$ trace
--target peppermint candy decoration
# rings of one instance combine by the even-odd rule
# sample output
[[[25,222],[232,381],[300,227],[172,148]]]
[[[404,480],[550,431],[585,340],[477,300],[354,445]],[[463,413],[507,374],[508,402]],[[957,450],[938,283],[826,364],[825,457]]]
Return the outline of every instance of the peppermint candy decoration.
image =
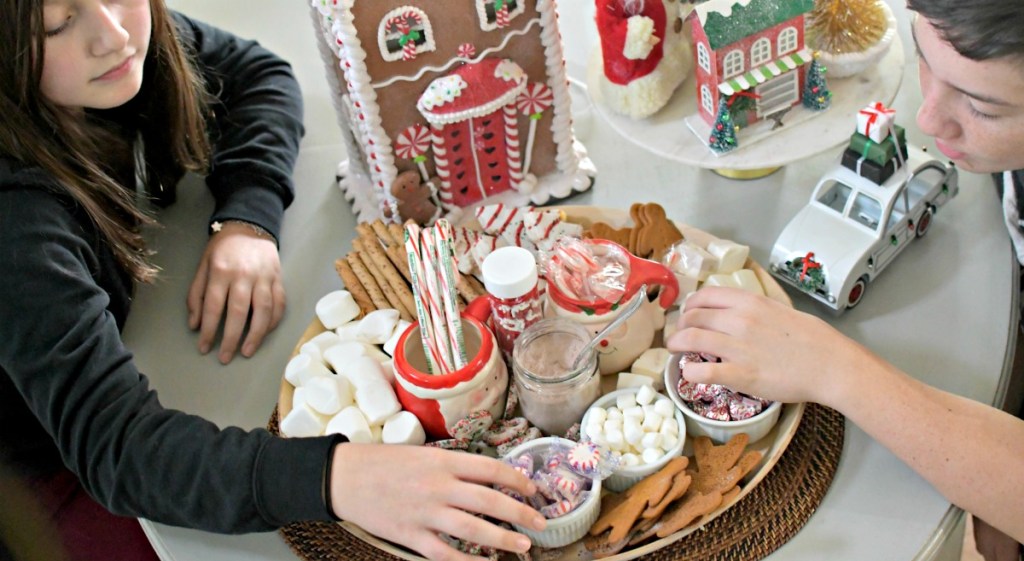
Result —
[[[554,100],[552,90],[545,84],[538,82],[532,82],[527,85],[523,92],[518,95],[516,102],[518,110],[524,115],[538,115],[548,108],[552,106]]]
[[[457,49],[457,56],[465,58],[469,58],[473,57],[476,53],[475,46],[471,43],[462,43]]]
[[[398,157],[409,159],[415,159],[422,156],[429,149],[430,143],[430,131],[425,125],[417,124],[411,126],[396,137],[396,147],[395,152]]]

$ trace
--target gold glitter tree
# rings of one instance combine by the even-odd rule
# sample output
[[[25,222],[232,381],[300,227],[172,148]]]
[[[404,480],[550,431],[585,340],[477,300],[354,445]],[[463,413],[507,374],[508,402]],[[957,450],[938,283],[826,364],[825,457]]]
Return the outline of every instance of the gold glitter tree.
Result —
[[[885,13],[879,4],[879,0],[815,0],[815,6],[810,16],[808,27],[809,43],[816,49],[835,54],[858,52],[863,51],[879,41],[885,32],[887,25]]]

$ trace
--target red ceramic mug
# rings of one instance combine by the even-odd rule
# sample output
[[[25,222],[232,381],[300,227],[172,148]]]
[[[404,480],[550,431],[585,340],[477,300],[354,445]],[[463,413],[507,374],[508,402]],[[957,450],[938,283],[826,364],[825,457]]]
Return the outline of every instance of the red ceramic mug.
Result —
[[[462,313],[462,325],[468,363],[465,367],[447,374],[429,374],[418,322],[411,324],[400,337],[395,349],[394,360],[396,394],[404,409],[413,413],[420,421],[431,439],[450,439],[449,430],[454,424],[474,411],[487,410],[494,419],[500,419],[504,411],[508,385],[508,371],[493,334],[484,323],[490,315],[490,305],[487,297],[478,297]]]

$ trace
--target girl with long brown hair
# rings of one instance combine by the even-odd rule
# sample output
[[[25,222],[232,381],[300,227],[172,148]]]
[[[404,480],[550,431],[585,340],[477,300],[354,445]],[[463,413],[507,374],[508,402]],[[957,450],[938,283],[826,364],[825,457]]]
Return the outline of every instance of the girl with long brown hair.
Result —
[[[187,296],[190,327],[199,331],[199,352],[208,352],[222,323],[219,360],[229,362],[237,350],[250,357],[283,314],[284,297],[276,242],[284,210],[294,197],[291,175],[303,129],[301,97],[289,65],[258,45],[168,10],[162,0],[6,0],[0,4],[0,281],[6,296],[0,299],[0,464],[16,470],[40,501],[73,559],[139,560],[156,558],[133,517],[218,532],[266,531],[294,521],[347,518],[378,534],[437,558],[468,559],[438,538],[441,532],[509,550],[527,550],[530,540],[469,514],[480,513],[530,527],[544,527],[541,515],[486,484],[504,485],[526,495],[536,491],[528,479],[500,461],[424,447],[345,444],[342,436],[282,439],[261,430],[221,429],[204,419],[163,408],[120,339],[135,282],[151,282],[159,272],[149,259],[141,228],[155,222],[150,208],[172,204],[178,180],[189,170],[203,174],[215,200],[208,243]]]

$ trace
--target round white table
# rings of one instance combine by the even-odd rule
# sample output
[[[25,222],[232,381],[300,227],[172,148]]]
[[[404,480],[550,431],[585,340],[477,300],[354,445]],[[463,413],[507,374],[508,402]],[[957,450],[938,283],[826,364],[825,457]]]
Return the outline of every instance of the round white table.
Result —
[[[324,293],[341,287],[331,263],[347,251],[354,236],[355,218],[334,183],[334,172],[344,153],[305,4],[268,0],[171,0],[170,6],[261,42],[292,61],[306,96],[306,132],[295,175],[299,195],[286,216],[281,244],[288,303],[287,316],[253,359],[237,358],[226,367],[196,351],[196,335],[186,328],[185,294],[203,247],[212,200],[199,179],[189,177],[179,190],[179,201],[160,215],[165,228],[149,233],[163,271],[162,280],[139,291],[124,336],[166,406],[205,416],[220,426],[264,427],[276,402],[280,378],[293,347],[312,318],[314,304]],[[818,314],[904,370],[935,386],[987,403],[999,400],[1016,318],[1012,256],[990,177],[961,173],[961,194],[938,213],[931,231],[876,280],[865,302],[836,320],[801,294],[791,293],[796,307]],[[958,559],[962,513],[884,448],[848,422],[843,453],[832,486],[813,516],[795,537],[767,559],[771,561],[817,561],[825,556],[836,561]],[[655,155],[627,141],[601,119],[594,116],[583,139],[599,172],[594,189],[569,202],[623,208],[636,201],[658,201],[673,219],[751,246],[752,257],[764,264],[775,238],[791,216],[806,202],[819,174],[838,157],[838,150],[809,157],[757,181],[735,181]],[[219,535],[142,521],[161,559],[179,561],[284,561],[296,558],[278,534]],[[561,19],[571,69],[580,69],[590,47],[587,26],[592,20],[586,9],[563,9]],[[911,143],[931,145],[912,121],[920,97],[912,53],[905,52],[909,63],[895,107]],[[908,49],[907,13],[899,2],[895,8]],[[820,369],[826,380],[828,364],[805,366]]]

